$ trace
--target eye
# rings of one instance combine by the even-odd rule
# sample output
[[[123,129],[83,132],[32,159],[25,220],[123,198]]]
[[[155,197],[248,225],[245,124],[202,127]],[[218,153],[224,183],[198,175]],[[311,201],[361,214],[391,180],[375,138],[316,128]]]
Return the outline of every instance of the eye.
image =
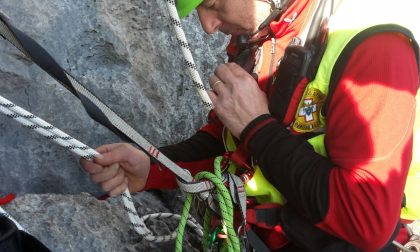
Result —
[[[210,9],[214,8],[215,6],[216,0],[204,0],[203,3],[202,3],[205,8]]]

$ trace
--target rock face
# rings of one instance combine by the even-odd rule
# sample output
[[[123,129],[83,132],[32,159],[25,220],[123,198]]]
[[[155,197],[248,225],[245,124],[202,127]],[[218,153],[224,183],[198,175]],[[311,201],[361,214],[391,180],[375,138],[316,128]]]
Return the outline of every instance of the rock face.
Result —
[[[28,194],[19,198],[3,208],[21,224],[23,228],[41,241],[52,251],[67,252],[80,251],[105,252],[124,251],[128,252],[141,251],[174,251],[175,241],[154,244],[145,240],[132,229],[121,202],[117,197],[106,201],[100,201],[87,194],[69,195],[37,194]],[[135,196],[136,208],[141,216],[154,213],[173,211],[161,205],[160,199],[151,193],[142,193]],[[177,228],[177,220],[167,219],[163,221],[157,220],[146,221],[147,227],[158,235],[168,235]],[[185,230],[184,251],[200,251],[201,244],[197,234],[189,229]]]
[[[159,146],[177,142],[193,134],[205,121],[206,113],[188,75],[174,31],[168,21],[166,1],[127,0],[123,1],[101,0],[53,0],[19,1],[0,0],[0,10],[9,17],[12,24],[35,40],[47,50],[63,68],[82,83],[154,145]],[[79,166],[79,158],[61,147],[0,114],[0,197],[9,192],[17,193],[19,198],[4,208],[32,233],[54,251],[144,251],[173,250],[173,244],[154,245],[143,241],[131,228],[119,201],[102,202],[81,192],[96,196],[102,193],[98,186],[93,184]],[[75,97],[5,40],[0,40],[0,95],[8,99],[93,148],[103,144],[120,141],[114,134],[91,119]],[[224,49],[228,39],[222,35],[209,36],[203,33],[194,13],[182,22],[203,82],[207,85],[208,76],[225,57]],[[150,193],[142,193],[137,198],[140,213],[148,212],[144,207],[169,211],[179,207],[178,198],[165,196],[163,200]],[[192,245],[186,242],[186,251],[193,251],[193,247],[201,247],[198,243]],[[163,223],[155,225],[156,229],[168,230]]]
[[[10,18],[12,24],[42,45],[56,60],[60,65],[79,80],[147,139],[157,146],[177,142],[189,136],[204,123],[206,113],[188,75],[174,31],[168,20],[166,1],[141,1],[135,0],[119,1],[103,0],[91,1],[49,0],[27,1],[14,1],[0,0],[0,10]],[[100,192],[79,168],[78,159],[67,151],[15,122],[1,115],[0,124],[0,170],[2,174],[0,184],[4,186],[0,191],[11,191],[19,193],[57,193]],[[21,53],[5,40],[0,40],[0,95],[26,109],[91,147],[113,142],[120,141],[115,135],[89,118],[80,103],[74,96],[38,67],[23,57]],[[204,83],[217,64],[224,59],[224,48],[227,38],[223,36],[210,36],[203,33],[195,15],[191,15],[183,24]]]

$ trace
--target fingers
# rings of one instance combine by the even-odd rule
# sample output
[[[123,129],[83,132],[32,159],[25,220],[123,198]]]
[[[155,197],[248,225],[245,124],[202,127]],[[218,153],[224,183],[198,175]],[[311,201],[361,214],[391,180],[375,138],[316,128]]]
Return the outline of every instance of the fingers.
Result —
[[[223,93],[225,88],[226,88],[222,80],[217,77],[216,75],[212,75],[209,80],[209,83],[212,90],[215,94],[221,94]]]
[[[103,167],[102,171],[90,175],[92,181],[101,185],[102,190],[108,193],[108,195],[112,197],[121,194],[128,186],[128,180],[125,176],[124,170],[120,168],[119,164],[114,164],[107,167]]]
[[[96,149],[96,151],[97,151],[102,154],[103,153],[109,152],[114,149],[118,147],[118,146],[122,144],[120,143],[115,143],[111,144],[106,144],[101,146]]]
[[[125,178],[124,182],[117,186],[112,190],[108,192],[109,196],[114,197],[120,195],[127,189],[128,185],[128,180],[126,179]]]
[[[208,94],[211,101],[212,101],[212,102],[214,106],[216,102],[217,104],[217,94],[212,90],[208,90],[207,93]]]
[[[210,78],[209,83],[210,81],[210,86],[213,90],[217,88],[217,85],[220,85],[224,83],[214,75]]]
[[[117,143],[115,144],[110,144],[101,146],[96,150],[101,154],[95,157],[93,161],[94,162],[82,159],[80,161],[81,166],[89,173],[92,181],[100,184],[103,190],[107,192],[111,196],[115,196],[121,194],[128,186],[128,177],[134,177],[138,180],[130,180],[133,185],[134,190],[141,190],[144,186],[150,167],[150,158],[143,152],[129,144],[125,143]]]
[[[83,158],[80,159],[80,164],[85,170],[87,172],[91,174],[93,173],[97,173],[102,170],[102,166],[105,165],[109,165],[113,163],[108,160],[111,159],[116,159],[115,155],[111,155],[111,157],[107,156],[106,158],[103,157],[103,153],[108,153],[112,150],[116,148],[122,144],[109,144],[105,145],[102,145],[95,150],[101,154],[97,156],[93,159],[93,163],[91,160],[87,160]]]
[[[128,161],[128,160],[130,153],[130,148],[135,148],[128,144],[124,144],[118,143],[116,144],[110,144],[101,146],[96,150],[102,155],[97,156],[94,158],[94,162],[98,164],[103,166],[107,166],[111,165],[115,163],[124,162]]]
[[[239,65],[233,62],[228,62],[230,63],[223,64],[215,70],[216,74],[227,74],[229,73],[236,76],[244,74],[250,74]]]
[[[210,77],[209,82],[210,86],[215,93],[219,95],[224,93],[224,91],[232,89],[234,85],[238,83],[238,78],[241,79],[251,76],[244,69],[235,63],[227,63],[225,64],[221,64],[215,69],[214,74]]]
[[[101,186],[104,191],[108,192],[109,196],[113,197],[118,195],[122,193],[128,186],[128,180],[125,176],[124,172],[121,168],[114,177],[101,183]]]
[[[106,167],[102,167],[102,170],[95,173],[91,173],[91,175],[90,176],[92,181],[96,183],[101,183],[105,181],[109,180],[117,175],[120,169],[121,170],[118,163],[116,163],[114,164]]]
[[[224,82],[224,79],[226,79],[226,75],[221,75],[217,73],[219,72],[220,74],[220,68],[226,68],[225,64],[220,64],[216,69],[213,75],[209,78],[209,83],[211,88],[212,89],[207,91],[208,94],[210,99],[216,108],[219,101],[219,100],[223,100],[223,97],[226,96],[227,88],[227,87]]]
[[[87,160],[83,158],[81,158],[80,161],[80,163],[84,170],[90,174],[98,173],[99,172],[103,170],[103,168],[102,166],[95,163],[89,160]]]

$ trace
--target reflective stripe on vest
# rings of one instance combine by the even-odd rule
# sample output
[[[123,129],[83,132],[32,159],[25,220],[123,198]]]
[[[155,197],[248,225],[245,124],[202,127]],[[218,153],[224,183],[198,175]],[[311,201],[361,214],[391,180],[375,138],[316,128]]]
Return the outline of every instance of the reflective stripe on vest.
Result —
[[[414,126],[413,145],[413,151],[412,160],[405,187],[405,196],[406,200],[405,205],[402,209],[401,214],[401,219],[413,220],[420,219],[420,162],[420,92],[418,92],[416,98],[416,117]]]

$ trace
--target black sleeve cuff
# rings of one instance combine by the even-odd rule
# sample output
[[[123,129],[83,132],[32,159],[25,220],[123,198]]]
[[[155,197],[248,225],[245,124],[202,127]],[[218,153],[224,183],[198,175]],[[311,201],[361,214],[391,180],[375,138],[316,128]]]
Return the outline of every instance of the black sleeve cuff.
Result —
[[[223,154],[225,150],[223,144],[214,137],[208,133],[204,131],[199,131],[190,138],[182,142],[173,145],[165,146],[158,149],[166,156],[173,161],[178,161],[189,162],[208,159],[209,158]]]
[[[247,148],[248,148],[248,144],[251,139],[252,139],[256,132],[266,125],[277,120],[269,114],[264,114],[259,116],[249,123],[241,133],[240,136],[240,140],[241,144]]]

